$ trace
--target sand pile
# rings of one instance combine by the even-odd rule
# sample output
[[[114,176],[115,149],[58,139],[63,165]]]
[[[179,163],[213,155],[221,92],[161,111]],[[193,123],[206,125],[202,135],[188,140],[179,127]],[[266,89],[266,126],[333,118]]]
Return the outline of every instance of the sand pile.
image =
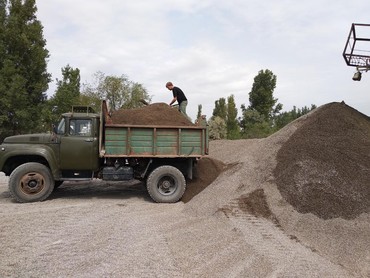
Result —
[[[278,163],[274,171],[277,185],[283,197],[296,209],[302,213],[312,213],[324,219],[337,217],[348,218],[353,218],[364,212],[369,212],[370,206],[370,119],[352,108],[342,103],[331,103],[322,107],[306,120],[303,124],[289,139],[278,152],[277,159]]]
[[[140,108],[130,109],[124,109],[118,110],[112,113],[111,119],[114,124],[141,125],[150,125],[173,126],[190,126],[195,125],[187,119],[184,115],[179,112],[177,108],[171,107],[165,103],[155,103]]]

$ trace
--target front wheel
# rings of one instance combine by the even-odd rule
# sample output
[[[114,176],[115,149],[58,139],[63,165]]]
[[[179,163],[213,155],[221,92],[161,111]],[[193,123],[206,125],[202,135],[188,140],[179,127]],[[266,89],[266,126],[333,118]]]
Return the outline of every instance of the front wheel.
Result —
[[[165,165],[166,166],[161,166],[152,171],[147,180],[147,189],[149,194],[154,201],[160,203],[174,203],[180,200],[184,193],[185,192],[186,184],[185,178],[181,171],[174,167]]]
[[[32,163],[26,163],[19,166],[11,173],[9,180],[9,189],[12,197],[16,199],[19,202],[33,202],[45,200],[52,192],[54,188],[54,181],[49,168],[42,164],[38,163],[30,162]]]

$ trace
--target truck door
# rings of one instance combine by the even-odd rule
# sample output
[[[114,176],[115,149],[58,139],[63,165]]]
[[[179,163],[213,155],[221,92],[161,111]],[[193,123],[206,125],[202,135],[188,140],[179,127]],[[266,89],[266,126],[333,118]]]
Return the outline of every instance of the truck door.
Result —
[[[96,150],[98,143],[97,138],[94,136],[92,119],[79,119],[71,118],[66,124],[66,128],[65,135],[61,137],[60,146],[60,166],[61,170],[95,170],[97,166],[97,159],[98,159]]]

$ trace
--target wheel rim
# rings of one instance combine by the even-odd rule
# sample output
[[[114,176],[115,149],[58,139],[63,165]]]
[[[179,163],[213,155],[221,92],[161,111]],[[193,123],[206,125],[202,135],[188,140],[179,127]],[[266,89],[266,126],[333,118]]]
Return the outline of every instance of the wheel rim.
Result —
[[[44,189],[45,185],[45,181],[44,177],[40,174],[35,172],[30,172],[23,176],[20,181],[20,186],[22,191],[26,194],[36,194],[40,192]]]
[[[175,179],[173,177],[169,176],[163,176],[159,181],[157,185],[158,187],[158,191],[163,195],[170,195],[174,193],[176,191],[177,187],[177,183]]]

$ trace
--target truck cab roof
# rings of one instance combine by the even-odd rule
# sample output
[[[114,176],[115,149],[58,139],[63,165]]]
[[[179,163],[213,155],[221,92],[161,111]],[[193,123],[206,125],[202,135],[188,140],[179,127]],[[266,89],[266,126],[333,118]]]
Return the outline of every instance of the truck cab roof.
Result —
[[[81,117],[96,118],[100,118],[100,114],[96,113],[92,107],[90,106],[72,106],[72,112],[63,113],[62,116],[65,117]]]

